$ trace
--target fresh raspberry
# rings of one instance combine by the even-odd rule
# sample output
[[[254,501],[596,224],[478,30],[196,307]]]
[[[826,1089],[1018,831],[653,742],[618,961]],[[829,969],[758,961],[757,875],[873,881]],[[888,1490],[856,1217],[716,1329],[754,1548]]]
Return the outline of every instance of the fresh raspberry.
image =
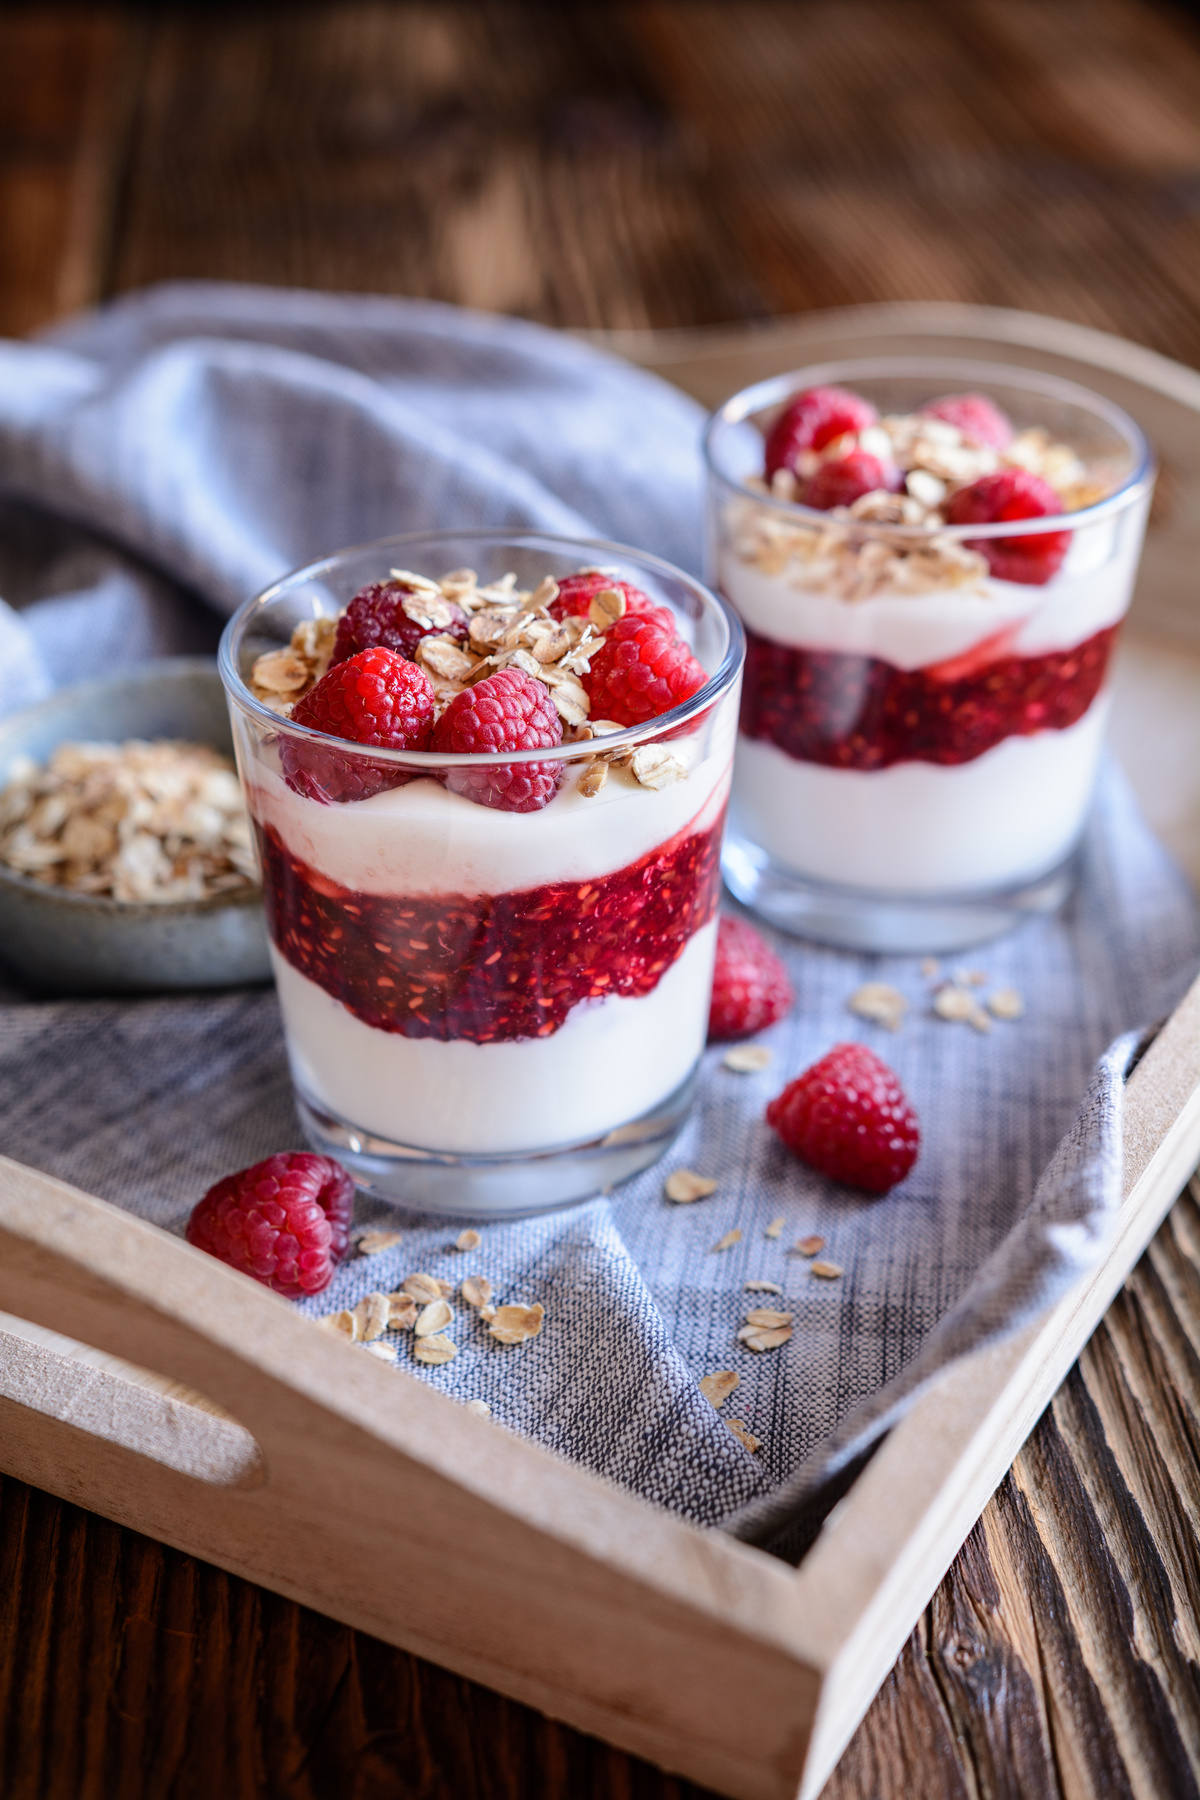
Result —
[[[955,426],[967,442],[980,447],[1003,450],[1014,437],[1014,427],[1007,415],[988,397],[977,394],[943,396],[921,408],[921,414]]]
[[[296,723],[351,742],[400,750],[426,750],[435,711],[434,689],[422,668],[391,650],[379,647],[360,651],[343,662],[333,664],[322,679],[298,701],[291,716]],[[297,793],[322,802],[358,801],[384,790],[404,785],[412,776],[390,764],[346,756],[325,746],[284,738],[280,755],[287,783]]]
[[[549,608],[551,616],[560,621],[568,617],[585,617],[595,595],[606,589],[614,589],[623,595],[626,603],[626,616],[633,615],[654,618],[663,630],[674,632],[674,619],[669,608],[656,604],[638,587],[595,570],[588,570],[563,578],[559,583],[559,595]]]
[[[792,399],[776,421],[767,439],[765,456],[766,476],[769,481],[779,469],[797,470],[802,450],[819,450],[842,435],[858,432],[874,424],[879,416],[873,405],[850,391],[833,387],[816,387],[802,392]]]
[[[492,753],[553,747],[562,741],[562,723],[547,688],[520,669],[510,665],[455,696],[433,729],[432,749],[445,753]],[[451,769],[444,774],[447,788],[477,803],[505,811],[528,813],[546,806],[556,792],[563,765],[559,761],[528,764],[498,764],[480,768]]]
[[[1062,502],[1056,491],[1042,478],[1021,468],[1008,468],[983,477],[956,492],[950,498],[946,513],[948,522],[955,525],[1008,522],[1028,518],[1055,516],[1063,511]],[[1025,537],[967,540],[967,546],[984,554],[993,577],[1027,585],[1045,585],[1059,569],[1070,545],[1072,533],[1065,531]]]
[[[347,1253],[355,1183],[335,1160],[312,1153],[279,1153],[215,1183],[192,1211],[185,1231],[188,1242],[291,1299],[316,1294],[328,1287],[337,1264]]]
[[[828,460],[822,463],[801,491],[801,499],[805,505],[821,510],[850,505],[865,494],[878,491],[895,491],[899,484],[899,471],[868,452],[856,449],[845,456]]]
[[[383,647],[409,659],[415,658],[417,647],[424,636],[445,633],[460,642],[468,637],[469,622],[463,608],[439,595],[420,594],[410,583],[392,579],[367,586],[354,596],[339,620],[332,662],[336,664],[367,648]],[[413,619],[405,610],[405,600],[421,615]]]
[[[626,726],[638,725],[671,709],[694,695],[707,681],[706,672],[675,632],[673,623],[666,629],[655,616],[626,615],[610,628],[582,680],[589,699],[591,716]]]
[[[919,1145],[918,1121],[893,1071],[869,1049],[860,1044],[842,1043],[796,1078],[767,1106],[766,1121],[796,1155],[827,1176],[873,1193],[884,1193],[907,1175],[916,1161]]]
[[[719,924],[708,1032],[710,1041],[722,1041],[749,1036],[778,1021],[792,1006],[795,997],[784,964],[756,930],[743,920],[722,915]]]

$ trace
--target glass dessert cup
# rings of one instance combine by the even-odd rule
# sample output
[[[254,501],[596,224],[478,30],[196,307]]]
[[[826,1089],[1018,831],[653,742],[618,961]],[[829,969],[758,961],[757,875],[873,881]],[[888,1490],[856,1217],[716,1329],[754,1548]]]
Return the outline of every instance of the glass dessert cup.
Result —
[[[1154,478],[1151,454],[1137,426],[1110,403],[1062,380],[1013,368],[929,359],[884,359],[821,365],[766,381],[736,395],[713,415],[706,434],[710,580],[743,619],[748,650],[723,874],[736,897],[781,928],[818,941],[867,951],[944,952],[980,943],[1061,902],[1070,890],[1109,706],[1107,671],[1114,640],[1131,598]],[[801,390],[828,385],[851,389],[887,416],[912,414],[942,394],[982,394],[1006,411],[1020,435],[1038,431],[1074,451],[1086,470],[1067,512],[1003,523],[913,525],[812,509],[765,485],[764,437],[786,401]],[[1000,579],[992,569],[1017,567],[1030,545],[1042,580]]]
[[[261,862],[271,949],[299,1112],[311,1144],[346,1164],[362,1187],[415,1209],[465,1216],[521,1216],[579,1201],[635,1174],[661,1157],[687,1118],[705,1039],[720,887],[720,851],[733,758],[744,639],[735,616],[698,583],[665,563],[612,544],[521,534],[450,532],[403,536],[344,552],[292,574],[243,607],[226,628],[220,653],[242,783]],[[288,645],[298,624],[335,617],[358,591],[398,568],[438,576],[467,566],[482,585],[515,571],[518,590],[597,565],[664,604],[709,679],[691,699],[645,724],[547,750],[455,755],[368,748],[300,726],[256,700],[247,682],[257,657]],[[537,812],[502,811],[466,796],[470,772],[498,764],[562,765],[555,797]],[[322,759],[330,759],[395,781],[367,798],[328,804],[320,796]]]

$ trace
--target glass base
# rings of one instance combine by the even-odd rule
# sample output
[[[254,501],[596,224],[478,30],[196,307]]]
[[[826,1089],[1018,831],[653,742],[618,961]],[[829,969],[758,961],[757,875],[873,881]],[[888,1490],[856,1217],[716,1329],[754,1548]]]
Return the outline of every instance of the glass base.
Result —
[[[358,1186],[373,1195],[411,1210],[469,1219],[512,1220],[581,1203],[646,1170],[666,1152],[685,1123],[694,1097],[700,1068],[699,1059],[684,1082],[651,1111],[600,1138],[564,1146],[498,1155],[444,1153],[392,1142],[346,1122],[296,1088],[297,1107],[308,1141],[319,1152],[335,1158],[351,1172]]]
[[[822,882],[802,876],[771,859],[764,850],[731,831],[726,838],[722,867],[725,882],[735,897],[765,920],[790,934],[836,947],[874,953],[948,953],[964,950],[1001,936],[1031,916],[1053,912],[1063,903],[1075,882],[1076,854],[1034,880],[977,894],[884,894]]]

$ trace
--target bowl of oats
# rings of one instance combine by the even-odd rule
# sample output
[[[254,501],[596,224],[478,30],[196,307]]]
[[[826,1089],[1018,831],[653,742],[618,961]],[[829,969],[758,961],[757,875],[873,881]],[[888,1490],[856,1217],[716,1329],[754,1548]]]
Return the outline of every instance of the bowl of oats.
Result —
[[[271,978],[255,853],[234,766],[228,714],[215,664],[204,657],[161,660],[74,687],[0,721],[0,955],[17,980],[39,990],[73,994],[143,993],[237,985]]]

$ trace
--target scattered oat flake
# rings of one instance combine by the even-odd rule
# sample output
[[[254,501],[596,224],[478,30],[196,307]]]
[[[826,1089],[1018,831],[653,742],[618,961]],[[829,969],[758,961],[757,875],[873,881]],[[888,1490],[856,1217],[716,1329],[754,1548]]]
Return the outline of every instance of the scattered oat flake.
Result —
[[[491,1407],[487,1401],[477,1398],[466,1402],[466,1411],[472,1415],[484,1417],[491,1415]]]
[[[699,1383],[700,1391],[715,1409],[719,1410],[725,1401],[740,1384],[740,1376],[734,1371],[717,1371],[702,1378]]]
[[[712,1247],[714,1252],[722,1252],[732,1247],[742,1239],[742,1231],[736,1227],[725,1233],[721,1239]]]
[[[635,750],[630,759],[630,766],[635,778],[640,785],[651,789],[660,790],[687,776],[687,770],[677,757],[660,745],[646,745]]]
[[[388,1329],[410,1329],[415,1325],[418,1314],[418,1305],[408,1294],[396,1293],[388,1296]]]
[[[757,1453],[761,1446],[761,1440],[750,1431],[743,1420],[737,1419],[730,1419],[725,1422],[733,1434],[751,1454]]]
[[[774,1327],[762,1327],[751,1325],[744,1325],[737,1333],[738,1340],[753,1352],[764,1352],[778,1348],[791,1339],[793,1332],[791,1324]]]
[[[825,1240],[822,1236],[814,1234],[798,1239],[794,1247],[795,1251],[804,1257],[815,1257],[825,1246]]]
[[[544,1308],[539,1302],[531,1306],[511,1304],[496,1308],[489,1324],[489,1333],[498,1341],[505,1344],[518,1344],[537,1336],[541,1330],[544,1317]]]
[[[745,1323],[755,1327],[771,1329],[792,1323],[793,1315],[790,1311],[781,1311],[773,1308],[757,1307],[747,1313]]]
[[[1024,1014],[1025,1009],[1022,997],[1014,988],[1004,988],[998,990],[987,999],[986,1004],[990,1013],[999,1020],[1011,1021],[1020,1019]]]
[[[744,1282],[744,1290],[749,1291],[769,1292],[773,1294],[782,1294],[783,1290],[779,1284],[767,1279],[752,1279]]]
[[[445,1297],[453,1291],[453,1284],[422,1272],[418,1272],[406,1278],[401,1285],[402,1291],[422,1305]]]
[[[844,1273],[843,1267],[829,1260],[819,1259],[811,1263],[811,1273],[818,1278],[828,1280],[840,1279]]]
[[[482,1241],[480,1233],[472,1228],[468,1228],[463,1231],[455,1241],[455,1248],[460,1251],[468,1251],[478,1248]]]
[[[414,1357],[419,1362],[430,1365],[440,1365],[454,1359],[458,1353],[458,1348],[450,1339],[442,1335],[435,1334],[417,1341],[414,1346]]]
[[[666,1179],[663,1190],[667,1198],[676,1204],[686,1204],[711,1195],[717,1188],[717,1180],[704,1177],[692,1170],[684,1168],[673,1171]]]
[[[768,1239],[777,1239],[781,1236],[785,1222],[782,1216],[774,1219],[769,1223],[765,1229],[764,1234]]]
[[[940,965],[938,959],[933,957],[925,957],[920,964],[920,974],[927,980],[933,980],[937,978],[940,972]]]
[[[423,1338],[441,1332],[453,1322],[453,1310],[443,1298],[427,1304],[419,1314],[414,1327],[416,1337]]]
[[[367,1231],[358,1239],[357,1248],[361,1255],[370,1256],[383,1253],[402,1242],[404,1234],[398,1231]]]
[[[958,969],[954,975],[955,982],[962,986],[971,987],[986,986],[989,979],[986,972],[978,970]]]
[[[847,1003],[849,1009],[858,1016],[880,1024],[889,1030],[896,1031],[900,1028],[908,1005],[906,997],[897,989],[885,983],[871,982],[862,985],[851,995]]]
[[[358,1341],[369,1342],[382,1336],[388,1328],[390,1305],[389,1298],[380,1292],[372,1292],[363,1296],[357,1303],[353,1310],[356,1326],[356,1337]]]
[[[981,1008],[973,994],[956,985],[948,985],[941,988],[934,997],[933,1006],[936,1015],[949,1022],[967,1023],[979,1032],[988,1032],[991,1027],[991,1021]]]
[[[341,1335],[353,1341],[357,1338],[355,1314],[348,1309],[343,1309],[318,1318],[316,1322],[320,1328],[334,1335]]]
[[[491,1299],[493,1290],[489,1279],[480,1275],[472,1275],[465,1278],[461,1284],[460,1293],[463,1300],[473,1308],[484,1309]]]
[[[746,1074],[759,1072],[767,1068],[773,1059],[773,1052],[765,1046],[749,1044],[735,1046],[727,1051],[722,1059],[724,1067],[736,1073]]]
[[[381,1339],[365,1344],[364,1348],[368,1353],[385,1362],[395,1363],[397,1359],[397,1351],[396,1346]]]

